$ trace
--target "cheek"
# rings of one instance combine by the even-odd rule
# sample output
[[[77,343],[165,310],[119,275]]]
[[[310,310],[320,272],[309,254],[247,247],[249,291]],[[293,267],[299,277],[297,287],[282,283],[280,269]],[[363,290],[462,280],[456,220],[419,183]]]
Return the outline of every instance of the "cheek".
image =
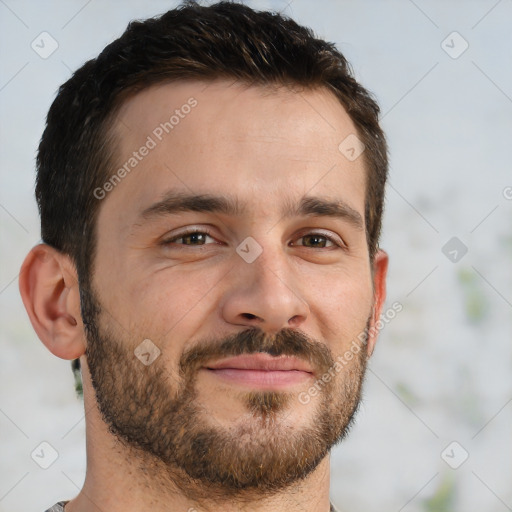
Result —
[[[356,274],[360,277],[355,279],[355,274],[341,273],[335,277],[331,275],[323,281],[323,285],[316,290],[310,304],[311,312],[318,320],[323,328],[322,333],[326,340],[331,340],[333,351],[342,350],[365,329],[373,304],[373,290],[369,272]]]
[[[130,305],[125,312],[132,324],[137,324],[139,332],[143,332],[158,339],[162,346],[168,344],[168,340],[175,340],[177,335],[186,341],[199,326],[203,325],[205,317],[212,315],[214,308],[212,301],[216,297],[215,289],[223,275],[212,271],[204,272],[197,271],[191,272],[182,267],[177,268],[166,268],[128,284],[127,293]]]

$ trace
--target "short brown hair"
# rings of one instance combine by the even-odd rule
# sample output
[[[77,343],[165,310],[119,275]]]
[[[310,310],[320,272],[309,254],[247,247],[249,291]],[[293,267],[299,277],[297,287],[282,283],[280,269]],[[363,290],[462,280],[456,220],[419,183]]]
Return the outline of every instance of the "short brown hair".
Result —
[[[376,253],[380,233],[387,171],[387,152],[385,138],[378,122],[379,108],[368,92],[354,78],[346,59],[331,43],[315,38],[312,31],[277,13],[259,12],[239,3],[220,2],[207,7],[188,2],[158,17],[130,23],[122,36],[106,47],[97,58],[86,62],[60,89],[49,111],[46,126],[38,150],[36,195],[41,217],[42,241],[71,256],[76,266],[81,286],[88,282],[95,250],[95,222],[100,204],[92,192],[110,176],[114,167],[112,141],[109,135],[115,114],[125,98],[154,84],[182,79],[212,80],[222,78],[234,79],[252,85],[286,85],[305,88],[326,87],[334,93],[351,117],[366,148],[364,155],[367,170],[365,211],[366,231],[370,257]]]

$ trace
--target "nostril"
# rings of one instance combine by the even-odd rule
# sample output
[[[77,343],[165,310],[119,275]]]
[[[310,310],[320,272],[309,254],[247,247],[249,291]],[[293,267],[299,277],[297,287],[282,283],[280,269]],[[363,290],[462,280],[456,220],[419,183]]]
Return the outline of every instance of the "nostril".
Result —
[[[243,313],[242,316],[243,316],[247,319],[252,319],[256,318],[256,315],[255,315],[248,313]]]

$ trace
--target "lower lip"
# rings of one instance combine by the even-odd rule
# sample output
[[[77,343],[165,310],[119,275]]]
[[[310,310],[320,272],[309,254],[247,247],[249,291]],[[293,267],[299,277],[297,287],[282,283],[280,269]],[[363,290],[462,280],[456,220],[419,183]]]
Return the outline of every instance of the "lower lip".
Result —
[[[312,374],[306,371],[294,370],[261,370],[239,369],[231,368],[213,369],[205,368],[208,372],[232,383],[246,385],[251,387],[282,388],[302,383],[311,378]]]

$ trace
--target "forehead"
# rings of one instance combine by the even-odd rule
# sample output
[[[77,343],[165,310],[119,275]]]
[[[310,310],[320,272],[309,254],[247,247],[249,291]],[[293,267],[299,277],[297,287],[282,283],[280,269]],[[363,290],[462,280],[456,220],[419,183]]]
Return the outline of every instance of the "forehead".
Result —
[[[115,174],[122,176],[110,190],[102,209],[109,210],[127,218],[162,198],[169,189],[180,189],[184,192],[221,194],[228,192],[256,208],[273,204],[280,208],[283,201],[290,201],[309,192],[343,200],[356,210],[362,211],[364,203],[365,173],[363,158],[348,159],[340,149],[340,143],[356,136],[356,128],[341,104],[331,92],[324,88],[298,91],[283,87],[275,88],[248,85],[217,80],[212,82],[182,81],[153,86],[126,100],[117,113],[113,129],[117,141]]]

